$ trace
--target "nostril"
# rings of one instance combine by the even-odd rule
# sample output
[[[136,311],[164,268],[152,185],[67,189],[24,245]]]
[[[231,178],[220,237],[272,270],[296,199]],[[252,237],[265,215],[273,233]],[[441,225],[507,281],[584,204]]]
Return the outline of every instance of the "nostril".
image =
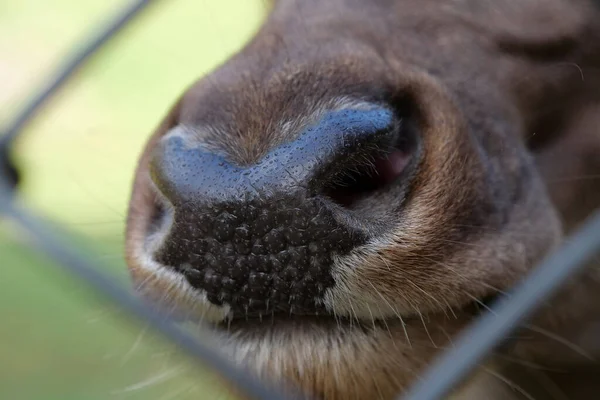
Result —
[[[390,153],[379,156],[363,164],[343,169],[333,181],[324,187],[323,194],[338,204],[345,207],[350,208],[359,200],[377,191],[384,189],[395,182],[402,174],[409,164],[411,157],[411,153],[398,149],[394,149]]]
[[[155,232],[160,229],[161,224],[162,226],[163,219],[166,213],[166,208],[164,204],[160,201],[158,199],[154,199],[151,206],[152,207],[150,215],[149,226],[148,230],[150,234],[151,233]]]
[[[350,126],[357,120],[377,122],[370,126],[366,123],[357,125],[358,129],[350,130],[346,129],[336,130],[336,123],[332,124],[334,128],[330,135],[338,144],[329,160],[321,168],[324,173],[319,178],[316,192],[345,209],[352,210],[367,204],[363,201],[396,186],[399,180],[407,180],[405,172],[413,159],[418,146],[418,142],[413,119],[408,117],[410,107],[406,107],[402,118],[387,108],[374,107],[371,111],[348,116],[344,114],[334,116],[346,126]],[[377,218],[373,215],[363,214],[361,220]],[[402,181],[401,188],[406,187]]]
[[[398,186],[399,181],[407,179],[406,171],[413,160],[418,147],[418,139],[413,121],[407,114],[402,119],[396,120],[395,125],[390,125],[389,133],[374,141],[366,141],[366,145],[361,146],[347,161],[339,164],[336,174],[325,184],[321,193],[332,201],[345,208],[352,209],[359,201],[364,200],[391,187]],[[399,182],[403,185],[407,182]]]

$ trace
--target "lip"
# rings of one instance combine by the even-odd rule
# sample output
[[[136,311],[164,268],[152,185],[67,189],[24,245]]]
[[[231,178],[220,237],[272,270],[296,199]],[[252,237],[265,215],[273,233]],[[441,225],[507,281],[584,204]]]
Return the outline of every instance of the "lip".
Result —
[[[273,315],[260,318],[237,318],[224,321],[216,325],[216,328],[222,331],[237,332],[245,331],[258,333],[270,331],[278,329],[297,330],[302,329],[309,329],[312,327],[337,329],[337,328],[354,326],[358,327],[363,326],[369,326],[368,321],[359,321],[346,318],[340,318],[329,315],[289,315],[281,314],[277,315]],[[387,323],[387,321],[371,321],[370,326]]]
[[[374,338],[382,334],[390,338],[392,331],[398,331],[403,323],[409,323],[413,320],[398,320],[359,321],[329,316],[286,316],[280,315],[272,318],[254,319],[236,319],[215,324],[213,331],[222,342],[225,350],[229,349],[235,358],[237,351],[257,351],[266,343],[270,343],[280,349],[311,352],[316,349],[309,347],[304,348],[307,338],[335,343],[342,348],[348,348],[351,344],[353,337]],[[327,349],[322,349],[322,357],[327,357]]]
[[[349,325],[348,320],[338,319],[331,316],[299,315],[293,315],[289,316],[283,315],[273,315],[261,318],[250,318],[246,319],[242,318],[231,319],[217,324],[216,328],[220,330],[234,331],[251,330],[257,332],[268,330],[281,328],[286,329],[291,329],[310,326],[320,326],[318,327]]]
[[[422,316],[404,316],[396,318],[373,319],[369,320],[334,316],[329,314],[314,315],[288,314],[279,313],[261,317],[235,318],[230,318],[215,324],[217,332],[238,336],[244,336],[259,337],[268,335],[275,332],[288,332],[301,333],[319,331],[331,333],[337,332],[341,333],[350,330],[358,330],[366,334],[374,330],[388,330],[398,325],[408,324],[418,320],[422,323]],[[459,310],[463,313],[475,317],[484,312],[488,312],[500,295],[496,294],[468,303]],[[428,316],[431,317],[437,315],[448,317],[447,313],[441,310]]]

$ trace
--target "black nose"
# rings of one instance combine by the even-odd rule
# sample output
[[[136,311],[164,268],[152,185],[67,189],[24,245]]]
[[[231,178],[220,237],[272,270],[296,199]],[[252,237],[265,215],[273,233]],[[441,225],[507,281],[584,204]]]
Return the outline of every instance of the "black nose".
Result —
[[[363,110],[343,110],[330,113],[300,134],[295,140],[274,149],[251,167],[235,165],[222,156],[190,143],[180,136],[166,136],[157,147],[151,165],[151,176],[157,187],[173,206],[173,220],[167,238],[155,256],[158,261],[181,272],[194,287],[205,291],[210,302],[229,305],[234,314],[257,315],[281,311],[293,313],[316,313],[322,308],[324,291],[334,283],[330,268],[335,256],[342,256],[369,239],[369,229],[346,208],[328,196],[328,188],[367,160],[390,151],[398,139],[399,123],[392,112],[382,107]]]

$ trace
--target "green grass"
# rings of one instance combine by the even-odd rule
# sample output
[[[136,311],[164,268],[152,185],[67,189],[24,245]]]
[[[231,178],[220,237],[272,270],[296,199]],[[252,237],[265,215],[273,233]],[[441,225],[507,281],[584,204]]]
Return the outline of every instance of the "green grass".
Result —
[[[49,261],[32,252],[22,243],[5,238],[0,244],[3,271],[1,284],[0,309],[2,320],[0,327],[1,352],[0,365],[0,399],[91,400],[109,399],[167,399],[174,395],[178,399],[199,399],[224,398],[224,392],[212,375],[193,364],[179,353],[177,349],[155,336],[140,323],[132,320],[121,310],[97,297],[78,281],[72,279]]]
[[[122,257],[124,218],[134,166],[144,142],[179,94],[196,79],[212,69],[243,45],[258,27],[264,16],[265,7],[262,0],[172,0],[160,2],[99,55],[29,128],[18,146],[18,159],[25,172],[21,201],[37,213],[69,228],[78,240],[96,249],[94,260],[103,262],[116,279],[125,280],[127,276]],[[12,225],[4,223],[0,225],[0,398],[5,399],[201,399],[225,398],[215,377],[191,364],[172,347],[91,293],[87,287],[67,276],[50,261],[29,249],[21,232]],[[18,1],[0,0],[0,122],[7,122],[33,89],[45,79],[72,46],[125,3],[120,0],[22,0]]]

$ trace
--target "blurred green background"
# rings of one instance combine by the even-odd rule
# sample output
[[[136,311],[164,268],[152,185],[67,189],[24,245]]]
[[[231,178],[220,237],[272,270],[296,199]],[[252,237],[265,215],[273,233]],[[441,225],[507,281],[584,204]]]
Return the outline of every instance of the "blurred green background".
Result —
[[[27,130],[17,146],[18,159],[25,173],[20,201],[38,214],[65,225],[74,235],[73,243],[83,242],[95,250],[94,257],[106,264],[116,279],[128,279],[122,256],[124,219],[134,167],[144,142],[182,91],[196,79],[212,69],[241,47],[257,29],[265,16],[267,7],[264,0],[160,0],[96,57],[45,110]],[[171,346],[153,335],[146,327],[129,321],[126,315],[91,294],[87,287],[65,275],[51,262],[27,247],[27,238],[13,225],[3,220],[0,224],[0,399],[140,399],[149,400],[226,398],[216,376],[194,366]],[[65,54],[125,4],[125,0],[0,0],[0,123],[6,123],[27,97],[62,61]]]

